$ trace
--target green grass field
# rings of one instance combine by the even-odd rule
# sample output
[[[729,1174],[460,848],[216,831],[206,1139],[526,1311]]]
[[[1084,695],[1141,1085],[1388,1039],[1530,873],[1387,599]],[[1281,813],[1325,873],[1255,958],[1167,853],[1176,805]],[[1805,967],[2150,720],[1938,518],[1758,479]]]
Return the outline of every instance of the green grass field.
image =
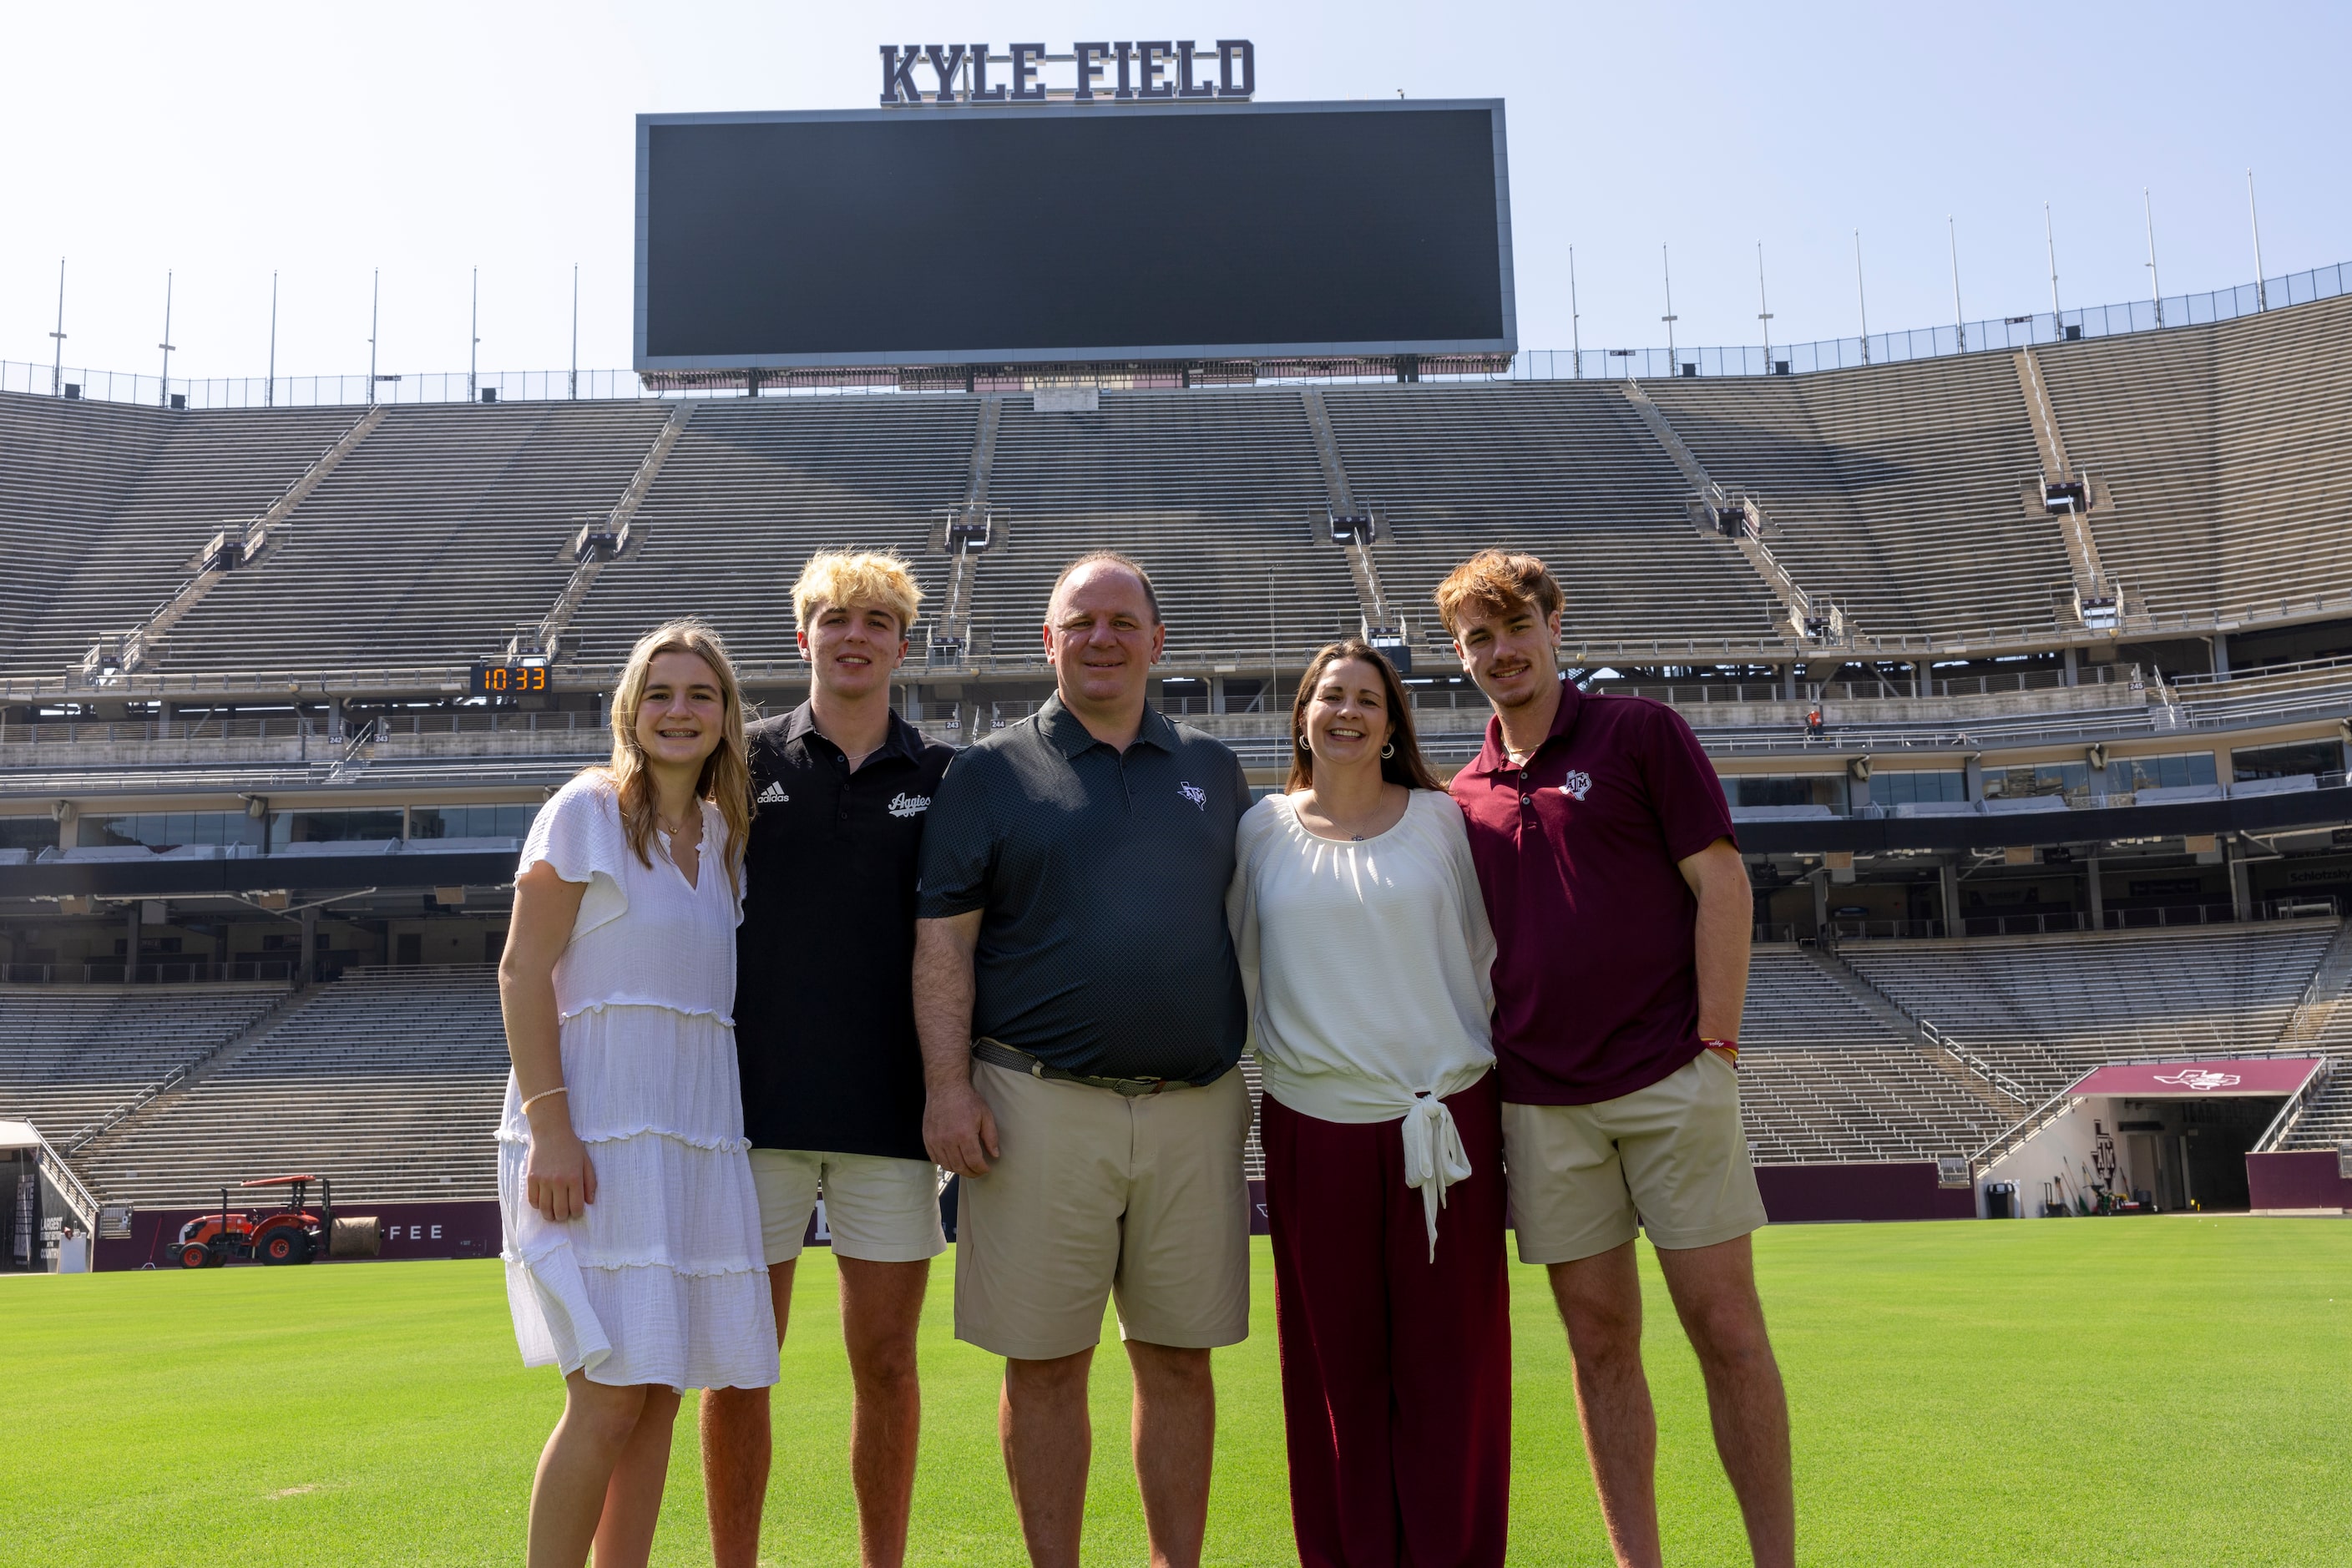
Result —
[[[2319,1221],[2186,1217],[2101,1223],[1806,1226],[1760,1236],[1759,1272],[1792,1399],[1803,1561],[1822,1564],[2321,1564],[2352,1561],[2345,1378],[2352,1353],[2352,1226]],[[562,1402],[558,1379],[519,1367],[495,1261],[0,1279],[0,1426],[12,1433],[0,1559],[42,1564],[436,1564],[519,1562],[531,1464]],[[856,1521],[846,1477],[847,1385],[828,1253],[804,1260],[776,1407],[778,1457],[762,1561],[795,1565],[854,1563]],[[912,1558],[922,1564],[1022,1562],[992,1431],[997,1363],[950,1338],[946,1259],[925,1322],[926,1426]],[[1605,1565],[1606,1551],[1571,1415],[1568,1358],[1538,1271],[1514,1267],[1517,1383],[1513,1561]],[[1218,1357],[1222,1424],[1209,1553],[1221,1564],[1290,1563],[1269,1265],[1260,1242],[1254,1338]],[[1670,1563],[1743,1562],[1737,1514],[1713,1458],[1696,1370],[1649,1263],[1651,1364],[1661,1423],[1660,1490]],[[1095,1380],[1098,1449],[1087,1525],[1089,1562],[1140,1562],[1142,1533],[1125,1438],[1125,1366],[1111,1338]],[[707,1562],[694,1433],[682,1418],[656,1562]]]

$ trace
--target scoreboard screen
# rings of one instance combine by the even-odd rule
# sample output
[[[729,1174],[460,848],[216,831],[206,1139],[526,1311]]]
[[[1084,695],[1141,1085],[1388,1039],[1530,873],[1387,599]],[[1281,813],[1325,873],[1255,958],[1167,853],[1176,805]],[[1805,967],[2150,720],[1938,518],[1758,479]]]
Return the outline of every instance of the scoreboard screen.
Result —
[[[470,667],[469,695],[500,697],[545,692],[548,688],[548,669],[543,662],[513,661],[495,663],[478,663]]]
[[[893,110],[638,116],[635,364],[646,371],[1514,353],[1517,348],[1503,108],[1499,100],[1191,105],[909,105]]]

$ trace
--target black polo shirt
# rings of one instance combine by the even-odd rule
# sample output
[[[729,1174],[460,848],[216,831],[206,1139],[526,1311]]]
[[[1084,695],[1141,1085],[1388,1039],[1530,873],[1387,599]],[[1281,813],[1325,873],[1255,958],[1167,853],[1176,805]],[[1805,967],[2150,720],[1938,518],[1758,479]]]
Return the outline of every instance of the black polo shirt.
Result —
[[[1049,1065],[1090,1075],[1212,1081],[1234,1067],[1245,1038],[1245,1005],[1223,905],[1235,864],[1235,830],[1252,801],[1242,764],[1223,744],[1147,708],[1137,740],[1123,754],[1098,741],[1055,698],[1034,715],[960,752],[940,785],[923,842],[919,913],[928,919],[984,910],[975,961],[974,1032],[1031,1053]]]
[[[754,1146],[928,1159],[920,1133],[925,1095],[912,1005],[911,969],[918,858],[929,807],[952,753],[894,714],[885,743],[853,773],[842,751],[817,731],[806,702],[788,715],[754,723],[745,731],[757,807],[749,837],[743,921],[738,930],[737,1045],[747,1135]]]

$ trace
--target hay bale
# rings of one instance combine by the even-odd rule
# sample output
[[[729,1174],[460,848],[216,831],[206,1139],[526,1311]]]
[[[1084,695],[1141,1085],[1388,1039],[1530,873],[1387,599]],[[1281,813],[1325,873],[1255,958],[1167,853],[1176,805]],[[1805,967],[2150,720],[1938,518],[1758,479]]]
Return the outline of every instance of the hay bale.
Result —
[[[336,1258],[380,1257],[382,1248],[382,1226],[378,1216],[339,1216],[334,1219],[330,1242],[329,1257]]]

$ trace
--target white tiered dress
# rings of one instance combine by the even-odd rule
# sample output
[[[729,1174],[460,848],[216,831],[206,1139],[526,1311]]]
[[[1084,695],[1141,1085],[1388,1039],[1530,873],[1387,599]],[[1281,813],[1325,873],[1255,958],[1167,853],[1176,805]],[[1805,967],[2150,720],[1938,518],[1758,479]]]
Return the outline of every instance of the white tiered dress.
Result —
[[[570,782],[536,816],[517,873],[545,860],[565,882],[587,883],[571,940],[553,968],[567,1110],[596,1173],[596,1197],[580,1218],[556,1225],[526,1201],[527,1123],[511,1074],[499,1134],[505,1270],[517,1337],[526,1366],[552,1364],[609,1385],[663,1384],[674,1388],[769,1385],[778,1381],[778,1352],[743,1120],[731,1014],[740,906],[721,860],[726,826],[716,806],[705,802],[698,881],[691,885],[657,841],[649,867],[628,849],[612,781],[593,773]]]

